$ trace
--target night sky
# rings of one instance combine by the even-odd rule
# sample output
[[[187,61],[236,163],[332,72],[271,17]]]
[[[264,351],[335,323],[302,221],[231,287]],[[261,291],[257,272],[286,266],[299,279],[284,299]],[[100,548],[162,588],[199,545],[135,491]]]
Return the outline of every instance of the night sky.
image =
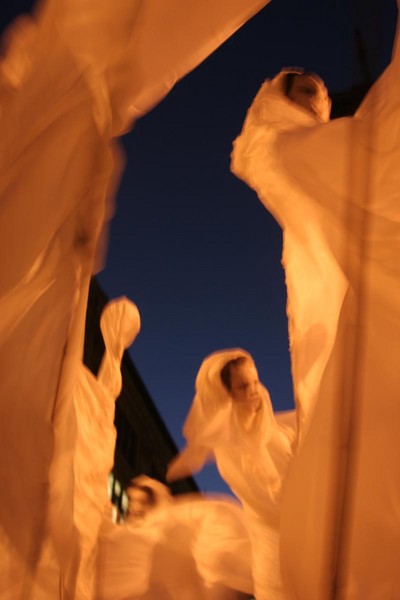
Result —
[[[372,83],[388,62],[394,33],[396,4],[394,0],[273,0],[200,66],[182,80],[158,106],[137,122],[133,130],[123,138],[127,164],[116,201],[116,212],[111,227],[106,267],[97,278],[110,299],[124,294],[137,304],[142,317],[142,331],[129,352],[162,417],[179,447],[183,444],[181,428],[194,394],[194,381],[203,358],[214,350],[238,346],[250,351],[258,366],[261,380],[268,387],[275,409],[292,408],[293,402],[288,345],[284,276],[281,264],[281,230],[252,192],[229,172],[232,142],[239,133],[247,110],[263,80],[273,76],[284,66],[302,66],[320,74],[331,93],[343,92],[355,85]],[[3,0],[1,8],[2,26],[14,15],[33,4],[27,0]],[[208,469],[197,480],[203,490],[226,491],[213,469]]]

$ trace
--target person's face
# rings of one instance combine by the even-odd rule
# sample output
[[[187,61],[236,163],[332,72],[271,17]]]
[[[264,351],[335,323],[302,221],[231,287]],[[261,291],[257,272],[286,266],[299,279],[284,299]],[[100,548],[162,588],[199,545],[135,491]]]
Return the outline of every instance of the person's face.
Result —
[[[261,386],[257,370],[254,364],[249,361],[244,362],[244,363],[231,367],[231,395],[234,401],[251,410],[256,410],[260,407],[262,399],[261,392]]]
[[[299,74],[294,77],[291,88],[288,94],[289,99],[311,112],[315,113],[314,104],[318,91],[318,86],[316,81],[309,76]]]
[[[148,495],[146,491],[135,488],[129,491],[129,511],[132,516],[136,518],[144,518],[148,512],[150,508],[150,500]]]

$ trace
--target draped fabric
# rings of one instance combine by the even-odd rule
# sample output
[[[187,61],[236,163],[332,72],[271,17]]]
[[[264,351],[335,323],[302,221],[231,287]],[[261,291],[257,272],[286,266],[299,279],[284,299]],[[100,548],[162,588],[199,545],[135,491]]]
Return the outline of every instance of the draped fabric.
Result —
[[[2,584],[0,596],[5,599],[13,597],[54,598],[59,594],[63,567],[74,583],[75,597],[93,598],[95,560],[98,534],[107,502],[107,487],[108,475],[113,465],[116,432],[113,425],[115,400],[122,386],[120,363],[124,348],[132,343],[139,330],[140,320],[136,306],[125,298],[111,301],[105,308],[101,318],[101,326],[106,348],[97,379],[82,363],[78,368],[71,393],[72,408],[74,416],[74,446],[68,443],[71,433],[71,421],[66,421],[65,426],[58,431],[58,444],[63,450],[57,454],[50,468],[50,478],[52,489],[52,501],[48,509],[48,521],[52,526],[52,536],[45,539],[35,572],[31,573],[19,555],[9,546],[5,555],[6,559],[2,564],[1,578]],[[71,531],[64,527],[71,521],[76,534],[71,540]],[[17,576],[25,572],[24,582],[18,581]]]
[[[213,353],[202,364],[196,379],[196,394],[183,428],[183,433],[187,441],[187,446],[184,450],[169,468],[168,473],[169,478],[177,478],[200,470],[207,460],[211,460],[215,447],[230,443],[234,443],[236,439],[241,437],[241,428],[235,415],[229,393],[225,388],[220,377],[220,371],[226,363],[239,357],[251,358],[249,354],[241,349]],[[267,389],[263,388],[264,401],[261,408],[263,417],[258,420],[258,435],[267,441],[271,434],[272,428],[275,422]],[[258,445],[253,435],[248,442]]]
[[[62,36],[70,43],[72,52],[83,68],[89,67],[87,77],[96,96],[96,115],[99,121],[111,127],[113,134],[119,134],[136,119],[148,111],[166,95],[177,81],[199,64],[242,25],[267,4],[270,0],[232,0],[215,2],[211,0],[169,0],[161,3],[157,0],[119,0],[118,11],[110,10],[108,3],[100,3],[96,0],[85,0],[83,11],[81,0],[56,0],[54,16]],[[109,118],[111,111],[112,123]]]
[[[111,136],[119,135],[131,127],[134,120],[146,113],[168,93],[176,82],[198,65],[248,20],[266,5],[270,0],[233,0],[215,3],[211,0],[171,0],[161,3],[156,0],[119,0],[118,10],[111,10],[108,2],[94,0],[44,0],[37,6],[35,23],[24,17],[13,25],[16,35],[7,34],[8,54],[2,68],[3,85],[7,88],[19,88],[32,69],[32,55],[44,41],[44,29],[48,29],[48,35],[61,39],[71,54],[93,95],[94,115],[99,128]]]
[[[290,433],[293,437],[293,426],[286,429],[279,426],[273,411],[269,394],[265,387],[261,385],[262,403],[251,425],[251,431],[246,431],[229,393],[222,382],[220,374],[222,367],[231,360],[242,357],[252,361],[251,356],[242,349],[233,349],[213,353],[204,360],[196,379],[196,394],[182,431],[187,441],[187,447],[174,460],[168,468],[168,478],[172,480],[201,469],[207,459],[216,460],[219,468],[225,463],[233,468],[238,453],[243,457],[238,464],[243,462],[245,455],[250,462],[257,453],[259,460],[253,464],[252,470],[257,469],[258,465],[262,465],[262,482],[256,476],[253,485],[237,483],[239,488],[248,488],[245,493],[252,505],[259,505],[263,511],[263,484],[268,489],[274,504],[278,504],[274,498],[280,496],[282,473],[272,457],[276,446],[278,457],[280,449],[279,439],[282,434],[282,448],[290,448]],[[247,476],[239,466],[238,481]],[[238,496],[243,500],[243,490]],[[258,487],[261,493],[252,491]],[[226,475],[231,481],[233,475]]]
[[[96,378],[83,364],[77,374],[76,384],[73,390],[73,397],[77,427],[73,461],[73,479],[70,483],[63,475],[59,477],[65,457],[61,457],[61,461],[52,465],[52,481],[58,481],[60,495],[71,485],[74,489],[73,506],[74,523],[79,533],[79,563],[76,593],[78,597],[93,598],[95,579],[95,566],[98,535],[108,503],[107,488],[108,476],[113,467],[116,436],[114,424],[115,401],[122,389],[122,379],[120,365],[124,349],[131,345],[140,329],[140,317],[136,306],[123,296],[108,303],[103,310],[100,323],[105,345],[105,352]],[[54,505],[55,518],[61,519],[61,509]]]
[[[122,600],[128,598],[151,600],[183,598],[198,600],[236,600],[238,591],[252,594],[252,581],[250,563],[250,538],[242,510],[233,500],[224,496],[202,496],[198,494],[189,494],[167,499],[160,483],[146,477],[142,484],[154,490],[156,503],[141,520],[130,516],[121,526],[106,521],[101,531],[97,571],[98,577],[96,597],[100,600]]]
[[[400,109],[399,54],[396,47],[391,65],[375,84],[354,117],[322,123],[273,89],[277,80],[264,84],[250,109],[241,135],[235,142],[231,169],[255,190],[263,203],[282,225],[284,238],[283,259],[287,283],[292,369],[299,426],[298,450],[291,464],[283,496],[281,523],[281,561],[287,598],[318,600],[322,598],[358,599],[397,598],[400,588],[397,559],[400,549],[400,467],[393,457],[399,454],[398,424],[400,415],[398,358],[400,349],[399,270],[400,211],[398,206],[399,180],[398,176]]]
[[[104,258],[106,225],[112,213],[112,203],[123,162],[115,137],[132,126],[133,120],[147,111],[169,91],[174,83],[208,55],[265,4],[266,0],[232,0],[216,3],[202,0],[157,2],[126,0],[115,5],[102,0],[47,0],[39,4],[33,18],[23,17],[15,22],[5,36],[5,54],[0,63],[0,117],[2,134],[0,142],[0,250],[3,257],[0,268],[1,341],[0,346],[0,437],[1,441],[0,478],[5,491],[0,508],[0,542],[3,555],[0,582],[12,580],[14,598],[33,596],[33,580],[39,580],[45,571],[46,556],[55,554],[59,572],[56,588],[49,590],[49,597],[86,598],[86,593],[75,589],[84,534],[74,521],[75,454],[82,431],[72,393],[79,385],[89,278]],[[89,395],[92,383],[85,382]]]
[[[47,79],[45,87],[38,79],[45,74],[38,69],[38,77],[27,82],[23,94],[18,94],[6,107],[2,115],[1,176],[1,244],[3,256],[8,256],[8,261],[2,261],[1,274],[2,321],[8,331],[1,343],[1,405],[0,434],[2,445],[0,477],[7,492],[1,504],[0,517],[2,536],[21,561],[21,569],[14,580],[18,588],[15,597],[29,597],[32,592],[32,581],[49,528],[51,483],[49,473],[55,454],[73,453],[76,431],[72,392],[80,361],[88,284],[93,265],[94,249],[104,209],[104,197],[113,160],[109,149],[102,147],[91,113],[91,104],[72,62],[64,56],[65,77],[56,85],[52,70],[46,71]],[[71,549],[77,542],[70,503],[68,520],[62,523],[62,534]],[[32,106],[40,106],[44,109],[32,120]],[[73,493],[71,488],[64,491],[67,504]],[[53,56],[56,61],[62,51],[55,45]],[[65,107],[75,95],[73,110]],[[49,169],[49,157],[58,158]],[[69,474],[73,465],[69,462],[64,467]],[[70,435],[58,434],[67,429]]]
[[[262,402],[249,427],[245,426],[236,406],[222,382],[220,373],[223,366],[240,356],[252,361],[251,356],[240,348],[213,353],[203,361],[196,380],[196,394],[183,429],[188,445],[169,467],[167,476],[171,481],[201,468],[207,458],[215,461],[222,477],[242,503],[251,538],[252,574],[256,600],[266,600],[272,598],[283,598],[283,586],[280,573],[279,553],[280,505],[287,467],[292,455],[292,445],[296,430],[293,413],[274,414],[268,392],[265,387],[261,386]]]
[[[318,203],[314,202],[293,182],[290,173],[283,178],[280,154],[285,145],[280,141],[289,131],[294,135],[300,131],[319,130],[326,119],[330,103],[323,85],[318,85],[318,96],[319,114],[314,114],[295,104],[283,95],[283,78],[288,73],[286,69],[273,80],[265,82],[255,98],[246,118],[241,135],[235,140],[231,166],[234,173],[249,184],[283,228],[283,257],[288,295],[287,313],[288,311],[292,370],[297,404],[297,417],[300,425],[299,434],[304,435],[308,416],[315,402],[322,373],[328,359],[335,337],[338,315],[348,285],[334,258],[336,245],[332,251],[332,245],[341,242],[334,237],[340,233],[333,230],[332,236],[327,235],[331,225],[323,219],[323,211]],[[321,296],[329,298],[329,304],[320,302]],[[313,219],[307,218],[310,213]]]

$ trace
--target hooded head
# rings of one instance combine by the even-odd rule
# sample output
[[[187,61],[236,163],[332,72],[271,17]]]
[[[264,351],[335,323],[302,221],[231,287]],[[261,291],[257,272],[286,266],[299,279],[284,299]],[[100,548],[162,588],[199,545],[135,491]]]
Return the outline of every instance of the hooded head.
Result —
[[[306,71],[299,67],[289,67],[283,69],[272,81],[273,87],[284,95],[288,101],[315,115],[321,122],[328,122],[331,108],[331,102],[326,88],[323,81],[317,74]]]
[[[184,427],[184,434],[188,442],[211,448],[242,435],[242,431],[236,431],[235,420],[231,418],[236,413],[242,402],[254,410],[262,412],[262,418],[263,428],[269,429],[274,420],[271,402],[266,388],[259,382],[255,364],[250,354],[240,348],[217,351],[205,358],[201,366],[196,379],[196,394],[190,411]],[[247,383],[247,375],[253,376],[249,387],[245,389],[242,384]],[[253,391],[253,378],[258,380]],[[235,372],[232,382],[232,368]],[[269,434],[265,431],[266,440]],[[246,372],[248,366],[251,373]]]

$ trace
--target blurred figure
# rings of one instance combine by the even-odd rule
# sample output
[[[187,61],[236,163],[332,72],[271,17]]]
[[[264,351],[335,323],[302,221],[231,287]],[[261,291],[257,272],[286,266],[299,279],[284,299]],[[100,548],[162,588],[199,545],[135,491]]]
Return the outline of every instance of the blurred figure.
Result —
[[[400,452],[397,424],[400,419],[398,357],[400,353],[400,267],[399,150],[400,107],[399,51],[397,39],[391,64],[371,89],[354,116],[329,121],[330,102],[320,77],[298,69],[287,69],[262,85],[249,110],[240,135],[234,142],[231,169],[255,191],[261,201],[283,228],[283,262],[287,288],[290,347],[298,429],[297,450],[287,477],[282,501],[281,538],[281,564],[288,595],[294,599],[318,600],[330,597],[370,599],[396,597],[400,592],[400,580],[393,549],[400,549],[400,523],[397,510],[400,500],[400,469],[391,459]]]
[[[190,494],[172,498],[166,485],[145,476],[139,476],[132,481],[132,485],[128,488],[129,506],[125,523],[119,526],[107,522],[101,532],[99,549],[97,599],[102,600],[121,600],[129,598],[144,600],[237,600],[252,592],[252,584],[249,558],[250,546],[248,534],[241,509],[233,502],[225,497],[205,498],[197,494]]]
[[[215,460],[220,474],[242,503],[251,539],[251,565],[256,600],[268,600],[285,597],[280,573],[279,546],[280,512],[282,489],[288,464],[292,455],[291,445],[295,435],[294,413],[290,412],[274,415],[268,391],[260,382],[254,361],[248,353],[240,349],[214,352],[203,361],[196,380],[196,394],[183,429],[188,446],[170,465],[167,476],[169,480],[178,479],[200,470],[207,460]]]
[[[113,465],[116,436],[114,422],[115,402],[121,390],[122,380],[120,365],[125,348],[132,344],[140,329],[140,316],[136,305],[125,297],[121,297],[107,303],[102,312],[100,326],[105,346],[105,351],[96,377],[82,362],[77,367],[71,390],[71,407],[76,420],[73,425],[59,432],[59,441],[66,449],[71,435],[76,439],[73,447],[54,458],[51,471],[53,502],[49,509],[48,519],[53,525],[53,537],[43,544],[37,572],[34,579],[29,578],[24,582],[17,578],[26,568],[19,556],[8,548],[0,562],[0,598],[5,600],[22,597],[44,600],[56,598],[59,591],[60,582],[59,559],[56,543],[63,536],[66,525],[61,518],[66,502],[65,490],[73,489],[73,509],[70,516],[77,535],[75,547],[68,547],[68,553],[71,558],[69,575],[75,580],[76,597],[92,599],[94,591],[94,577],[98,535],[105,509],[108,505],[107,494],[107,479]],[[72,463],[72,470],[64,468],[67,460]],[[26,591],[21,592],[25,585],[30,595]]]
[[[194,68],[268,1],[264,0],[225,0],[217,5],[211,0],[170,1],[161,3],[157,0],[120,0],[118,10],[106,0],[45,0],[38,2],[32,15],[16,20],[5,35],[0,60],[0,116],[2,135],[0,139],[0,254],[8,258],[0,264],[0,366],[0,432],[1,444],[0,479],[7,491],[0,505],[0,544],[5,564],[12,563],[10,595],[14,598],[30,598],[35,580],[46,574],[47,550],[56,555],[57,588],[41,595],[41,599],[89,600],[90,581],[76,583],[77,571],[87,571],[80,561],[82,547],[89,558],[95,530],[87,531],[88,539],[83,539],[74,519],[90,501],[90,488],[81,508],[77,504],[74,476],[81,428],[72,393],[80,371],[89,280],[104,260],[107,224],[113,212],[113,201],[123,162],[117,138],[133,127],[133,122],[160,101],[180,78]]]
[[[137,524],[149,516],[149,512],[156,504],[155,494],[151,487],[145,485],[141,485],[133,483],[129,488],[128,491],[129,506],[127,515],[125,519],[126,522],[132,522],[132,524]]]
[[[346,280],[335,256],[336,250],[340,258],[343,253],[339,245],[345,241],[336,225],[335,211],[340,215],[343,203],[339,199],[331,209],[332,222],[326,217],[327,199],[313,201],[313,197],[302,189],[301,180],[310,179],[319,184],[318,193],[327,195],[328,178],[321,178],[315,171],[321,163],[330,165],[332,156],[336,151],[331,143],[329,150],[321,147],[313,165],[298,167],[305,158],[300,149],[292,156],[290,165],[282,164],[290,146],[298,136],[315,136],[329,121],[331,103],[323,82],[318,75],[296,67],[283,69],[277,76],[262,85],[249,110],[241,133],[234,143],[231,166],[232,171],[252,187],[283,229],[283,252],[282,261],[285,271],[288,296],[287,303],[291,357],[300,437],[304,436],[308,414],[312,412],[317,397],[319,384],[335,339],[338,314],[346,292]],[[299,175],[300,181],[294,178],[293,171]],[[329,298],[329,304],[323,301],[324,297]]]
[[[100,326],[105,345],[105,351],[96,377],[82,364],[78,373],[73,395],[75,411],[77,420],[73,470],[74,504],[73,519],[80,538],[79,553],[79,568],[77,574],[77,593],[88,598],[93,598],[95,579],[95,564],[97,548],[97,538],[103,520],[104,510],[108,507],[107,486],[108,477],[113,467],[116,437],[117,433],[114,425],[115,403],[122,389],[121,362],[125,349],[131,345],[140,331],[140,316],[136,305],[125,297],[120,297],[107,303],[101,314]],[[67,482],[60,463],[55,462],[52,477],[54,486],[62,498],[62,491]],[[57,506],[53,506],[56,519]]]

